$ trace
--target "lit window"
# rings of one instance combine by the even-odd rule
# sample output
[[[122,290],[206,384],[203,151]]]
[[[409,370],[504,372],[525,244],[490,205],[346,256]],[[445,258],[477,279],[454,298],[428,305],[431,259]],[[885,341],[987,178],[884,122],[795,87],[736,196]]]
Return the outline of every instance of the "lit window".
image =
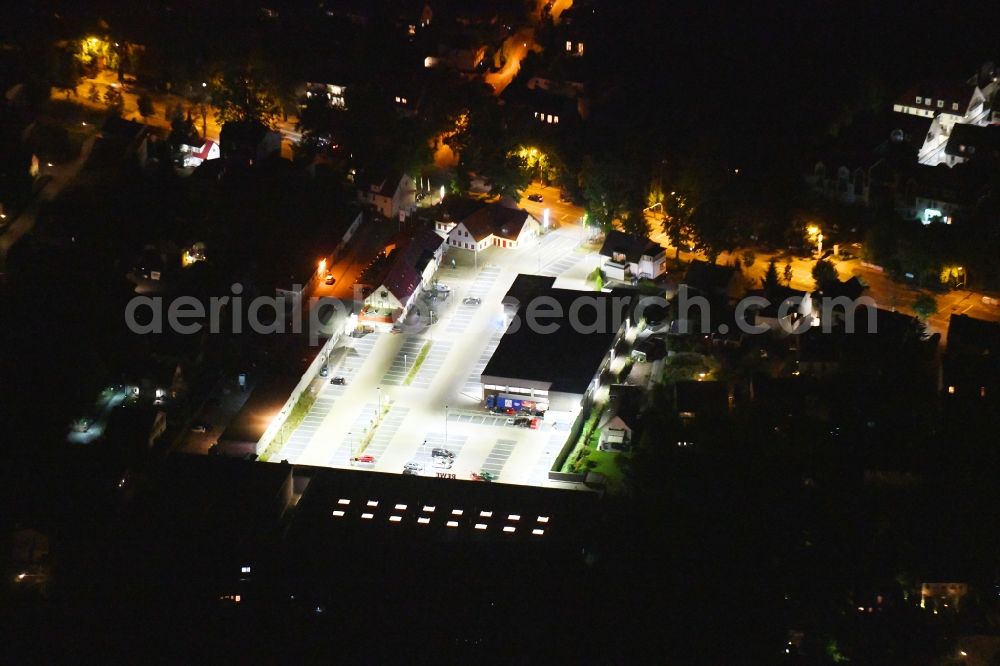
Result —
[[[944,105],[944,101],[942,100],[937,100],[937,108],[943,108]]]
[[[351,504],[349,499],[343,499],[343,498],[338,500],[338,504],[343,505],[347,505]]]
[[[536,528],[532,530],[532,534],[535,535],[541,535],[545,534],[543,529]]]
[[[537,518],[537,522],[542,523],[548,523],[549,521],[549,517],[545,516],[538,516]]]
[[[518,521],[520,519],[520,515],[516,514],[512,514],[508,515],[508,520],[514,521]]]
[[[456,521],[448,521],[447,524],[448,527],[453,527],[451,528],[458,527],[458,522]]]
[[[572,42],[568,41],[566,43],[566,51],[571,51],[572,49]]]
[[[481,511],[480,513],[480,517],[484,517],[489,518],[487,517],[492,517],[492,511]]]
[[[948,393],[951,394],[955,394],[955,386],[952,385],[948,387]]]
[[[554,123],[558,124],[559,122],[559,118],[558,116],[554,116]]]
[[[952,110],[956,110],[957,111],[959,107],[959,105],[956,101],[955,103],[952,103]]]
[[[981,397],[985,397],[986,393],[986,389],[985,386],[981,386],[980,389],[980,395]]]
[[[453,514],[451,515],[459,516],[463,515],[463,510],[461,509],[453,509],[451,513]]]
[[[405,511],[407,509],[407,505],[405,504],[396,504],[395,506],[395,510]]]
[[[371,513],[363,513],[360,518],[364,519],[369,520],[373,518],[373,514]]]
[[[511,526],[504,526],[503,531],[507,533],[511,533],[515,532],[515,527]]]
[[[343,517],[345,514],[345,512],[341,510],[337,510],[333,511],[333,516],[338,517]]]
[[[378,501],[376,500],[370,500],[367,502],[367,506],[372,507],[377,507],[378,505]]]
[[[397,515],[393,515],[389,518],[390,522],[392,522],[397,523],[401,521],[402,517]]]
[[[241,569],[241,573],[251,573],[251,567],[249,566],[242,566]]]
[[[552,123],[553,122],[553,118],[551,114],[547,114],[547,121],[548,123]]]
[[[921,104],[923,103],[923,99],[922,96],[917,96],[916,99],[916,104]]]
[[[475,525],[475,529],[480,530],[486,530],[487,528],[487,524],[483,523],[478,523]]]
[[[420,524],[428,524],[431,520],[427,517],[419,517],[417,521]]]

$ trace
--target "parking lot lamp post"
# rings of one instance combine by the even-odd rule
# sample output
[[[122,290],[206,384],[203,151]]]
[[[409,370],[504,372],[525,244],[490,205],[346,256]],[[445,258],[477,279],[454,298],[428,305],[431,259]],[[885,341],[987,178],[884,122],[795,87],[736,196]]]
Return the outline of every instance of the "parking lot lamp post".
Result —
[[[378,420],[382,419],[381,418],[382,410],[382,401],[381,403],[382,390],[381,386],[377,386],[378,404]]]
[[[445,424],[444,432],[445,430],[444,442],[445,448],[447,448],[448,440],[448,410],[449,408],[447,404],[445,406]]]
[[[352,432],[348,431],[349,447],[349,457],[348,462],[351,466],[354,456]]]

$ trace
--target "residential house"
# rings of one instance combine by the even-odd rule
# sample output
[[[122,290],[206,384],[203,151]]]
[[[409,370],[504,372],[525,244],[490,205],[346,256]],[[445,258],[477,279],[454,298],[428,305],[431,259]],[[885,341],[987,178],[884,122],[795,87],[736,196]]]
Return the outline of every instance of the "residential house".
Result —
[[[374,281],[379,285],[366,296],[360,320],[370,322],[391,323],[405,316],[420,290],[429,286],[440,265],[445,241],[437,234],[429,230],[422,230],[412,238],[407,239],[392,247],[385,258],[381,273]]]
[[[983,126],[967,124],[963,124],[954,126],[945,146],[945,156],[943,162],[950,167],[974,159],[996,162],[1000,157],[1000,126],[994,125]]]
[[[951,403],[960,402],[968,406],[982,409],[988,405],[993,406],[1000,404],[1000,328],[1000,324],[973,318],[963,314],[952,314],[949,320],[947,349],[944,359],[944,392]]]
[[[666,255],[663,247],[646,237],[640,238],[612,229],[607,235],[600,251],[602,269],[608,278],[621,281],[658,278],[666,272]]]
[[[969,170],[961,165],[951,169],[942,164],[933,167],[921,164],[913,166],[903,178],[896,196],[896,210],[906,219],[919,219],[924,225],[937,221],[949,224],[973,208],[981,185],[981,174]]]
[[[716,264],[700,260],[692,260],[688,267],[682,282],[691,292],[713,299],[731,301],[742,295],[743,287],[742,274],[735,267]]]
[[[358,199],[372,205],[380,215],[388,219],[394,219],[400,216],[407,216],[416,210],[416,183],[409,175],[396,172],[386,174],[370,173],[359,179],[358,188]]]
[[[213,141],[206,140],[199,145],[182,144],[180,147],[182,166],[195,168],[201,165],[205,161],[221,158],[221,150],[219,144]]]
[[[640,387],[624,385],[613,385],[610,390],[610,396],[607,408],[598,424],[601,433],[599,445],[600,450],[622,451],[628,449],[631,445],[638,433],[640,408],[643,394]]]
[[[487,47],[480,38],[470,31],[454,32],[442,38],[438,45],[437,58],[430,58],[435,62],[429,65],[425,59],[425,66],[441,63],[450,68],[461,72],[470,73],[475,71],[483,61],[486,55]]]
[[[449,194],[434,208],[435,219],[434,223],[436,232],[446,239],[458,223],[487,205],[482,200]]]
[[[498,202],[483,206],[458,222],[448,231],[447,243],[450,248],[467,250],[477,253],[491,246],[506,248],[516,248],[537,237],[541,232],[541,224],[527,211]]]
[[[998,85],[995,76],[984,76],[980,73],[963,83],[934,81],[924,82],[905,92],[893,105],[893,110],[900,113],[931,119],[932,121],[919,152],[919,163],[931,166],[949,162],[949,156],[945,149],[954,128],[961,125],[988,125],[992,120],[992,104]]]
[[[264,125],[255,121],[235,121],[225,123],[220,133],[220,147],[222,157],[231,162],[252,166],[268,159],[280,156],[281,146],[281,137],[279,133],[269,129]]]

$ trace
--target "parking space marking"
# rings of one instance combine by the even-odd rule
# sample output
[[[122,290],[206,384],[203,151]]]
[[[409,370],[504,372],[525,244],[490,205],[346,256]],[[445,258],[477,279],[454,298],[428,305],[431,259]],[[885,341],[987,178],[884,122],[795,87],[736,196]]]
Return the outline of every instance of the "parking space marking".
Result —
[[[504,439],[498,439],[482,464],[481,469],[492,474],[499,480],[503,468],[509,458],[515,447],[517,441]]]
[[[431,451],[435,448],[445,448],[455,454],[454,460],[458,458],[467,440],[467,435],[453,434],[449,436],[446,445],[444,434],[440,432],[430,432],[416,447],[415,453],[411,456],[410,461],[419,463],[423,468],[421,475],[434,476],[438,473],[450,473],[453,467],[435,467]]]

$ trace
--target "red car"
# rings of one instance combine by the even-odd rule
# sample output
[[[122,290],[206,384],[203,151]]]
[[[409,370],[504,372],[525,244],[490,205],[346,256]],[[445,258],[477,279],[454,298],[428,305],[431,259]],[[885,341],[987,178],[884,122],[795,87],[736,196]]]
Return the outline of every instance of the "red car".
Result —
[[[516,411],[512,408],[506,408],[504,412],[506,414],[510,416],[516,415]]]
[[[529,423],[529,427],[532,429],[538,429],[539,427],[539,419],[537,418],[532,418]]]
[[[375,463],[375,458],[371,455],[363,455],[355,458],[354,459],[355,462],[368,463]]]

